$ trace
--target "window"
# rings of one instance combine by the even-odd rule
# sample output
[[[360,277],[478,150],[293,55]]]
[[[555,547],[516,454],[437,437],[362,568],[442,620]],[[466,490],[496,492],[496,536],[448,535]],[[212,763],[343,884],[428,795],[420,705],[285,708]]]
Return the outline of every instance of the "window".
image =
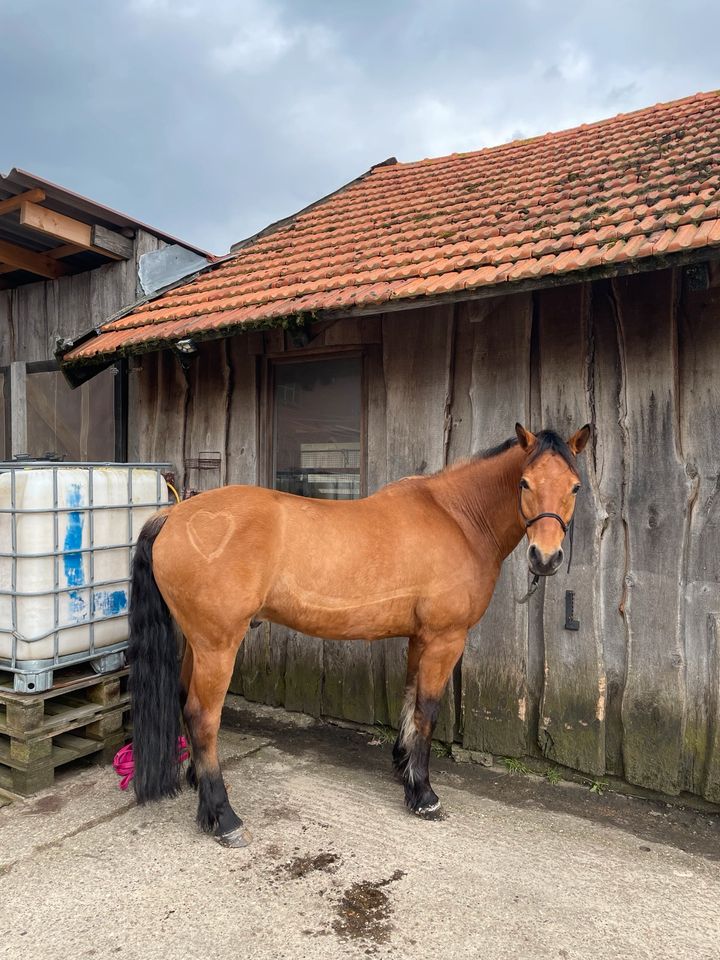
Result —
[[[362,432],[361,402],[362,362],[360,357],[333,357],[295,362],[277,361],[272,368],[273,429],[272,434],[272,486],[284,492],[325,499],[354,499],[361,496]]]

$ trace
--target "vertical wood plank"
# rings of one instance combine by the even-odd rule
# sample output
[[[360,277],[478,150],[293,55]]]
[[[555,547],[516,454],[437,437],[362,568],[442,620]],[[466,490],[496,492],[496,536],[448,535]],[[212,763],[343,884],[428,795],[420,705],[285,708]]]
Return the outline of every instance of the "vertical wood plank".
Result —
[[[622,382],[616,316],[609,280],[593,284],[591,292],[591,319],[592,343],[590,372],[593,384],[595,437],[592,449],[588,449],[584,456],[593,457],[601,514],[604,518],[600,533],[600,550],[596,600],[607,684],[605,720],[605,766],[608,773],[623,776],[621,711],[627,660],[626,632],[622,612],[626,555],[622,508],[624,473],[624,444],[619,422],[621,413]]]
[[[708,614],[706,625],[708,641],[708,685],[706,694],[708,719],[707,748],[704,780],[702,786],[702,794],[708,800],[715,803],[720,803],[720,616],[716,613]]]
[[[376,679],[382,680],[384,665],[384,652],[381,642],[370,644],[362,640],[341,642],[329,640],[323,643],[322,666],[322,711],[324,715],[347,719],[362,723],[386,722],[385,709],[376,710]],[[376,463],[374,455],[378,445],[377,428],[383,437],[385,424],[379,422],[377,404],[384,400],[377,392],[382,389],[382,379],[378,381],[376,365],[379,353],[376,345],[380,338],[380,318],[346,318],[335,323],[326,330],[323,338],[325,346],[338,346],[371,345],[366,353],[363,374],[364,380],[363,387],[367,401],[365,459],[368,493],[373,492],[382,481],[378,484],[380,463]]]
[[[278,645],[284,640],[285,650],[285,679],[284,702],[286,709],[306,713],[316,717],[322,716],[323,708],[322,690],[323,680],[323,655],[324,643],[322,639],[308,636],[293,630],[272,625],[274,652],[277,656]]]
[[[15,350],[15,335],[13,309],[14,305],[14,290],[0,290],[0,366],[5,366],[12,362],[16,359]]]
[[[230,687],[230,691],[241,694],[250,700],[274,706],[283,705],[285,700],[285,673],[286,635],[280,636],[280,642],[276,642],[273,633],[285,631],[286,628],[264,621],[255,628],[251,628],[240,648]]]
[[[185,470],[183,483],[200,491],[221,485],[226,472],[226,445],[230,374],[224,340],[215,340],[198,344],[198,354],[192,358],[188,368],[188,397],[184,455],[185,461],[198,458],[201,452],[216,452],[221,458],[220,470]]]
[[[145,355],[131,364],[129,374],[129,423],[128,434],[129,456],[132,461],[169,462],[173,466],[178,483],[182,484],[186,422],[185,411],[187,396],[187,384],[177,361],[170,351],[164,351]]]
[[[388,481],[411,475],[432,473],[444,467],[446,414],[450,404],[450,358],[452,349],[453,307],[442,306],[385,315],[383,319],[383,364],[386,388]],[[407,640],[386,645],[385,681],[389,718],[394,727],[398,723],[403,702],[406,672]],[[454,695],[451,683],[443,700],[436,730],[437,739],[452,740],[454,728]]]
[[[538,734],[541,747],[546,757],[587,773],[602,774],[605,769],[605,681],[601,634],[598,622],[598,571],[603,515],[598,496],[592,452],[590,448],[577,460],[583,486],[576,505],[572,567],[568,574],[566,565],[545,583],[543,626],[545,654],[544,685]],[[537,299],[538,307],[542,427],[553,429],[566,438],[592,419],[588,377],[589,367],[588,285],[576,285],[543,292]],[[567,590],[574,592],[574,616],[580,625],[578,632],[565,629]],[[567,553],[570,543],[563,544]]]
[[[28,452],[27,405],[27,376],[26,365],[24,361],[14,361],[8,366],[10,414],[9,425],[10,429],[9,444],[11,458]]]
[[[387,401],[382,346],[378,344],[366,349],[365,370],[367,385],[367,456],[366,469],[368,493],[371,494],[381,488],[387,481],[388,476],[387,457]],[[370,643],[371,664],[373,679],[373,705],[374,723],[389,724],[390,720],[385,681],[385,661],[388,652],[397,641],[391,640],[383,640]],[[382,318],[379,318],[380,340],[382,337]]]
[[[626,483],[623,513],[628,539],[625,612],[628,641],[628,667],[623,703],[623,753],[626,777],[630,782],[675,795],[681,787],[680,768],[685,700],[684,677],[685,653],[680,632],[680,597],[684,575],[684,550],[690,486],[677,446],[676,350],[675,277],[670,270],[613,281],[622,338],[626,411],[623,420],[625,435]]]
[[[720,746],[712,735],[718,728],[716,624],[720,611],[720,462],[717,452],[718,425],[720,421],[720,391],[717,386],[720,367],[720,340],[717,323],[720,318],[720,287],[684,293],[679,314],[680,376],[680,433],[682,453],[693,484],[691,496],[689,534],[685,548],[687,561],[686,586],[682,616],[685,633],[686,669],[685,678],[686,699],[681,788],[714,799],[720,798],[720,758],[717,754]]]
[[[522,756],[528,752],[527,633],[528,606],[515,603],[515,597],[523,595],[527,585],[527,564],[522,543],[503,565],[491,602],[482,620],[471,630],[462,665],[463,744],[467,747],[509,756]],[[470,392],[472,433],[471,446],[476,453],[513,436],[515,421],[528,423],[530,402],[530,343],[532,320],[532,303],[530,295],[523,294],[490,302],[464,304],[459,312],[474,334]]]
[[[226,361],[229,373],[229,399],[226,440],[225,445],[226,483],[253,484],[259,483],[258,468],[258,413],[257,357],[249,351],[249,341],[245,335],[230,337],[226,342]]]

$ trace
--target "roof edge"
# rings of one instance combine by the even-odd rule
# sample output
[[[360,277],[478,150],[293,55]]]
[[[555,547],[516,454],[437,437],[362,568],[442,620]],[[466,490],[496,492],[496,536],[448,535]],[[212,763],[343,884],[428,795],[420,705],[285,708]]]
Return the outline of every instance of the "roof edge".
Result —
[[[376,305],[316,311],[311,317],[314,322],[393,313],[505,296],[564,286],[687,266],[700,262],[720,260],[720,250],[716,247],[706,247],[693,250],[598,266],[585,271],[571,271],[561,275],[553,274],[521,281],[500,283],[456,292],[381,302]],[[255,331],[289,327],[293,322],[299,326],[306,322],[304,316],[289,314],[265,320],[238,324],[223,328],[210,328],[200,333],[187,332],[175,340],[161,338],[155,341],[147,341],[90,358],[66,361],[61,349],[54,354],[68,382],[74,387],[121,359],[174,349],[177,340],[189,339],[197,343],[222,339]],[[79,337],[74,346],[81,345]]]
[[[20,168],[14,167],[6,174],[0,173],[0,185],[5,185],[9,188],[41,188],[46,194],[47,199],[76,206],[78,210],[89,215],[96,215],[120,228],[140,229],[170,244],[177,244],[213,261],[216,255],[197,246],[158,229],[123,213]]]

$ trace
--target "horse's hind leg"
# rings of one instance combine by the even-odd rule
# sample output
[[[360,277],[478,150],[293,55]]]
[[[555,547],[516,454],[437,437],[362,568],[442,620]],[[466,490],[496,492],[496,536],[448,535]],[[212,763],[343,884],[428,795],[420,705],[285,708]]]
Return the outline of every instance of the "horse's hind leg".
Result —
[[[246,846],[250,839],[240,819],[230,804],[221,772],[217,751],[217,740],[223,703],[231,677],[237,650],[243,634],[240,633],[238,641],[221,645],[211,645],[195,641],[193,649],[193,663],[187,699],[183,712],[192,748],[192,756],[199,797],[197,819],[199,825],[205,832],[212,832],[219,841],[228,847]]]
[[[440,802],[429,782],[429,766],[432,736],[440,706],[440,701],[450,675],[462,652],[466,638],[466,630],[421,636],[416,637],[418,662],[414,703],[408,696],[403,713],[399,742],[403,757],[402,769],[406,803],[412,812],[430,819],[438,814]]]
[[[186,640],[183,657],[180,678],[180,706],[184,716],[188,696],[193,666],[193,659],[192,648]],[[195,790],[198,786],[194,760],[191,759],[186,771],[186,779],[188,784]]]

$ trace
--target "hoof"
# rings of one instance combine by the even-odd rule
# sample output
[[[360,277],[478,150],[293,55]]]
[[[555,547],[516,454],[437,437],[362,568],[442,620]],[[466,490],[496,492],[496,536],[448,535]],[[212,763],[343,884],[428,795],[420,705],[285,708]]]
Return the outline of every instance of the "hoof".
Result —
[[[215,839],[223,846],[231,848],[242,848],[248,846],[253,839],[251,833],[242,826],[240,826],[225,834],[216,834]]]
[[[442,809],[439,799],[437,802],[423,806],[420,806],[412,810],[415,815],[426,820],[439,820],[444,819],[445,815]]]

